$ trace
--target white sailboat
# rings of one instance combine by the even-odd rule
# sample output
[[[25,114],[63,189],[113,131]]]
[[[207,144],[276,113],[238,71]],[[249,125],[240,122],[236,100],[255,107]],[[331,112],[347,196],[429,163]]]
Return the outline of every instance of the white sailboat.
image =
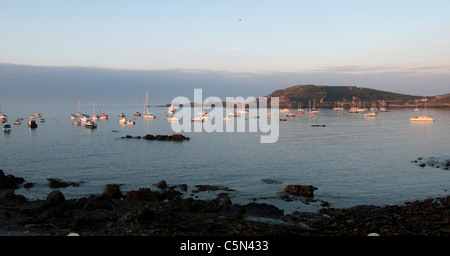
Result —
[[[304,112],[304,109],[301,108],[301,104],[302,106],[301,102],[301,100],[298,104],[298,106],[297,111],[302,112]]]
[[[0,119],[6,119],[7,117],[7,115],[3,113],[3,99],[1,104],[0,111]]]
[[[102,98],[101,111],[102,114],[99,116],[100,120],[107,120],[109,116],[108,114],[105,114],[103,108],[104,101]]]
[[[341,104],[340,100],[339,102],[338,100],[337,106],[332,109],[335,111],[345,110],[344,109],[344,103]]]
[[[150,107],[149,105],[148,96],[148,92],[147,90],[146,97],[146,98],[144,106],[144,111],[143,118],[146,119],[153,119],[156,117],[151,113],[150,113],[148,109]]]
[[[140,112],[138,112],[137,108],[138,110],[138,101],[136,98],[136,111],[134,115],[134,116],[138,117],[142,115]]]
[[[239,114],[235,112],[234,107],[235,106],[234,102],[230,102],[229,104],[227,101],[227,108],[226,106],[227,111],[226,115],[232,117],[237,117],[238,115]]]
[[[201,112],[198,113],[199,117],[195,117],[191,119],[191,122],[203,122],[205,118],[206,119],[209,119],[209,117],[207,113],[203,111],[203,101],[202,99],[201,108]]]
[[[317,114],[318,112],[319,111],[315,111],[311,110],[311,100],[309,100],[308,108],[308,112],[304,113],[307,114]]]
[[[429,100],[425,97],[420,101],[424,103],[424,114],[419,116],[413,117],[410,118],[410,122],[434,122],[434,119],[430,116],[428,115],[426,107],[426,102]]]
[[[303,114],[304,113],[304,109],[301,108],[301,102],[302,101],[298,102],[298,107],[296,112],[294,113],[299,114]]]
[[[358,113],[358,109],[355,107],[354,102],[354,98],[352,101],[352,106],[349,111],[349,113]]]
[[[98,120],[99,116],[95,113],[95,102],[94,100],[93,107],[93,111],[92,120]]]
[[[384,99],[381,103],[380,112],[389,112],[387,108],[386,107],[386,103]]]

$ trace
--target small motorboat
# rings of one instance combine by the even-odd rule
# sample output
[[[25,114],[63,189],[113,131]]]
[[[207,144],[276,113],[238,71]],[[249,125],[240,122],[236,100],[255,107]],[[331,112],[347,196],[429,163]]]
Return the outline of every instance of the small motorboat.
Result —
[[[157,117],[155,116],[151,113],[146,113],[148,114],[144,114],[143,117],[145,119],[154,119]]]
[[[372,112],[364,114],[364,117],[376,117],[377,116],[376,112]]]
[[[92,129],[97,128],[97,124],[91,120],[90,120],[88,121],[84,124],[85,129],[86,128],[88,128]]]
[[[6,122],[4,123],[2,128],[4,132],[10,132],[11,130],[11,125],[8,123]]]
[[[167,118],[167,121],[172,122],[178,122],[179,120],[179,118],[175,116],[174,116]]]

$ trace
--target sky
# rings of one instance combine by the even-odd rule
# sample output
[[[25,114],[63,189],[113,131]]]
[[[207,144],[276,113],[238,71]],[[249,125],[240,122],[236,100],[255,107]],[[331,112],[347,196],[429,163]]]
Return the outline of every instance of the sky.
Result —
[[[214,1],[196,0],[161,1],[117,1],[113,0],[77,1],[0,1],[0,63],[61,68],[66,67],[101,68],[121,71],[126,70],[176,70],[185,73],[196,71],[202,74],[209,72],[223,72],[233,76],[240,74],[260,75],[260,79],[277,76],[286,83],[276,83],[276,78],[270,79],[275,89],[308,83],[334,85],[354,85],[405,93],[436,95],[450,92],[450,0],[405,1],[323,0],[308,1],[294,0],[269,1],[265,0]],[[8,86],[0,77],[0,87]],[[281,76],[296,77],[290,80]]]

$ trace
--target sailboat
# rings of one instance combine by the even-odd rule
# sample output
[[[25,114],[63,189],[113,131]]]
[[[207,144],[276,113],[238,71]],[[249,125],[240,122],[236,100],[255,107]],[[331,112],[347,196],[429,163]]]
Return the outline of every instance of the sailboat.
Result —
[[[7,117],[7,115],[3,113],[3,99],[1,104],[0,111],[0,119],[6,119]]]
[[[296,112],[294,113],[299,114],[303,114],[304,112],[304,111],[301,107],[301,100],[298,104],[298,107]]]
[[[363,107],[361,107],[361,100],[359,100],[358,109],[357,107],[357,112],[363,112],[367,111],[367,108]]]
[[[226,102],[227,106],[227,111],[226,115],[232,117],[236,117],[238,116],[238,112],[237,114],[234,109],[234,104],[235,106],[234,102],[227,102],[229,101]]]
[[[315,114],[319,113],[319,109],[316,108],[316,101],[314,100],[313,106],[312,110],[309,111],[314,114]]]
[[[354,98],[352,102],[352,107],[350,108],[349,113],[358,113],[358,109],[355,107],[354,102]]]
[[[389,112],[387,108],[386,107],[386,102],[383,100],[381,103],[380,112]]]
[[[342,107],[340,101],[338,101],[337,104],[337,106],[332,109],[336,111],[344,110],[343,105],[342,103]]]
[[[311,100],[309,100],[308,108],[308,112],[304,113],[307,114],[316,114],[319,112],[313,111],[311,109]]]
[[[101,109],[101,113],[103,113],[98,117],[102,120],[107,120],[109,116],[107,115],[109,114],[105,114],[103,110],[103,106],[104,100],[102,99]]]
[[[414,110],[414,111],[418,112],[416,111],[420,111],[418,104],[418,102],[420,101],[416,100],[416,106]]]
[[[167,121],[170,122],[178,122],[179,120],[179,118],[175,116],[171,115],[173,116],[167,118]]]
[[[93,114],[91,118],[95,121],[96,119],[97,121],[99,117],[95,112],[95,102],[94,100],[93,107]]]
[[[371,106],[370,111],[377,111],[378,110],[376,106],[376,102],[374,101],[372,104],[372,108]]]
[[[138,117],[141,116],[141,113],[137,111],[138,105],[138,101],[136,98],[136,111],[134,115],[134,116]]]
[[[192,122],[203,122],[205,118],[206,119],[209,119],[209,117],[207,113],[203,111],[203,101],[202,99],[201,108],[201,112],[197,113],[199,114],[199,117],[192,118],[191,121]]]
[[[410,118],[410,122],[434,122],[434,119],[430,116],[428,116],[426,106],[426,102],[429,100],[425,97],[421,100],[424,104],[424,114],[417,117],[412,117]]]
[[[147,90],[146,97],[146,98],[144,106],[144,111],[143,118],[146,119],[153,119],[156,117],[151,113],[150,113],[148,109],[149,107],[148,95],[148,91]]]

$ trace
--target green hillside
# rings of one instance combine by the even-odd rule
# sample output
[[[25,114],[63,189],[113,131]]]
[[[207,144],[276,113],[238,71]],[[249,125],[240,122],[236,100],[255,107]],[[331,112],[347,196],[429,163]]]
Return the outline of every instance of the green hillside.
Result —
[[[280,103],[280,107],[297,107],[298,101],[304,106],[311,100],[311,102],[316,102],[317,107],[331,107],[339,101],[343,102],[347,105],[351,103],[354,100],[363,104],[370,105],[374,103],[378,103],[384,101],[398,105],[407,104],[415,101],[413,100],[422,98],[422,96],[415,96],[389,92],[360,87],[350,86],[333,86],[302,85],[298,85],[275,91],[267,97],[279,97]]]

